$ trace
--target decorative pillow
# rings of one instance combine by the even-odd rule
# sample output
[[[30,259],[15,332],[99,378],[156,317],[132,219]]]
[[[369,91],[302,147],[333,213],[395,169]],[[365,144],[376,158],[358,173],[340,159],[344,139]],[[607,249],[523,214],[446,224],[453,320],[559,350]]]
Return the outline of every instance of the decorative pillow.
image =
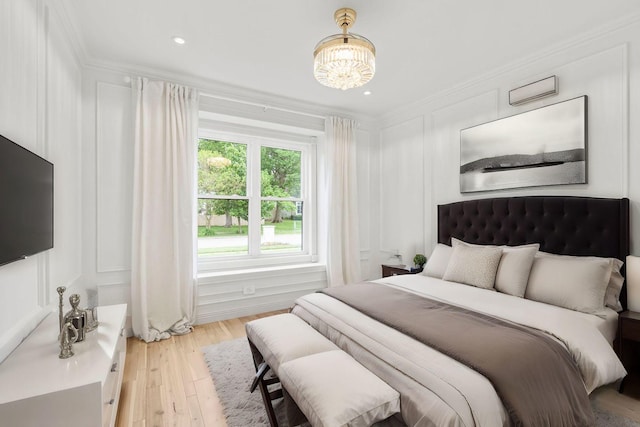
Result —
[[[540,245],[536,243],[527,245],[515,246],[499,246],[503,251],[496,275],[495,282],[495,289],[500,292],[519,297],[524,297],[527,284],[532,264]],[[452,238],[452,246],[464,245],[478,247],[498,247],[489,245],[476,245]]]
[[[452,247],[438,243],[431,254],[421,274],[432,277],[442,279],[443,276],[447,268],[452,251]]]
[[[604,299],[604,305],[620,313],[623,309],[619,299],[624,280],[620,270],[624,262],[616,258],[607,258],[590,256],[586,257],[577,257],[565,255],[560,255],[543,252],[538,252],[537,256],[544,257],[554,257],[568,259],[575,258],[591,260],[608,260],[610,264],[610,274]]]
[[[458,282],[486,289],[493,289],[495,281],[497,269],[503,252],[501,248],[485,246],[479,247],[474,247],[466,245],[459,245],[454,247],[447,268],[443,276],[443,280]]]
[[[571,257],[545,256],[535,256],[526,290],[525,298],[591,314],[596,314],[604,309],[604,298],[611,271],[611,262],[605,258]]]
[[[317,427],[350,426],[368,426],[385,419],[400,411],[399,393],[376,376],[343,351],[337,350],[310,355],[281,364],[279,376],[283,386],[294,399],[311,424]]]

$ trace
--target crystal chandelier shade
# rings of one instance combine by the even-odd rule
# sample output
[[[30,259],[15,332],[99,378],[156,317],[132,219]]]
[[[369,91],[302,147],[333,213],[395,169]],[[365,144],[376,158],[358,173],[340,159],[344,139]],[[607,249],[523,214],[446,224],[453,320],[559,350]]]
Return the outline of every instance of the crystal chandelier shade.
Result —
[[[362,86],[371,80],[375,73],[375,47],[369,40],[356,34],[348,33],[347,29],[355,22],[356,13],[353,9],[343,8],[335,12],[336,23],[342,28],[343,33],[330,36],[320,41],[316,46],[314,53],[314,77],[323,85],[344,90]]]

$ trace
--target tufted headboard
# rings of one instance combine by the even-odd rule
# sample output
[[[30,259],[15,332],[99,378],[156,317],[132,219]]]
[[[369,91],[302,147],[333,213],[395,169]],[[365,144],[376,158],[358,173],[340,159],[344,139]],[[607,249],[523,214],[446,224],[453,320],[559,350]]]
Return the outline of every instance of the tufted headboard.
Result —
[[[501,245],[518,245],[530,243],[540,243],[540,250],[552,253],[579,256],[615,257],[624,261],[629,252],[629,202],[628,198],[616,199],[557,196],[531,196],[525,197],[494,198],[462,201],[438,206],[438,242],[451,245],[451,236],[470,243]],[[626,293],[623,289],[621,296],[622,305],[626,308]]]

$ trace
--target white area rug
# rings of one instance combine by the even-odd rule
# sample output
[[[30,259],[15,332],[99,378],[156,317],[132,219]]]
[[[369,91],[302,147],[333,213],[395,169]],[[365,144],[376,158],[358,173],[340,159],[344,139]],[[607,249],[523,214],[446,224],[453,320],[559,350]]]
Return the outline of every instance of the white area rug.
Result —
[[[216,390],[223,406],[229,427],[268,427],[269,423],[259,390],[249,394],[249,387],[252,381],[255,371],[247,339],[241,338],[236,340],[226,341],[202,349],[207,364],[211,373]],[[594,407],[597,427],[640,427],[640,424],[633,421],[598,409]],[[278,416],[280,427],[289,427],[283,416]]]

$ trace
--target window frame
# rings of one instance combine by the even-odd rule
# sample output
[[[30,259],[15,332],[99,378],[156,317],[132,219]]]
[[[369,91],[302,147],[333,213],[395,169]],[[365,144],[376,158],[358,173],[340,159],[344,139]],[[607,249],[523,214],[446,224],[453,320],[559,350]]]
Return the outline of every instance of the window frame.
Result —
[[[248,223],[248,255],[210,256],[197,256],[198,237],[196,232],[196,249],[198,272],[203,273],[227,270],[236,270],[283,265],[290,265],[314,262],[318,262],[317,247],[316,172],[317,145],[314,138],[309,138],[309,142],[302,142],[293,138],[246,135],[238,132],[217,131],[200,127],[198,134],[198,145],[201,138],[243,144],[247,146],[247,161],[246,196],[215,195],[210,198],[249,200]],[[260,253],[261,227],[256,227],[261,221],[261,202],[278,199],[303,203],[304,214],[302,228],[302,248],[300,252],[288,253]],[[280,198],[261,195],[261,150],[262,146],[301,151],[301,178],[300,197]],[[194,190],[196,199],[200,199],[197,186]]]

